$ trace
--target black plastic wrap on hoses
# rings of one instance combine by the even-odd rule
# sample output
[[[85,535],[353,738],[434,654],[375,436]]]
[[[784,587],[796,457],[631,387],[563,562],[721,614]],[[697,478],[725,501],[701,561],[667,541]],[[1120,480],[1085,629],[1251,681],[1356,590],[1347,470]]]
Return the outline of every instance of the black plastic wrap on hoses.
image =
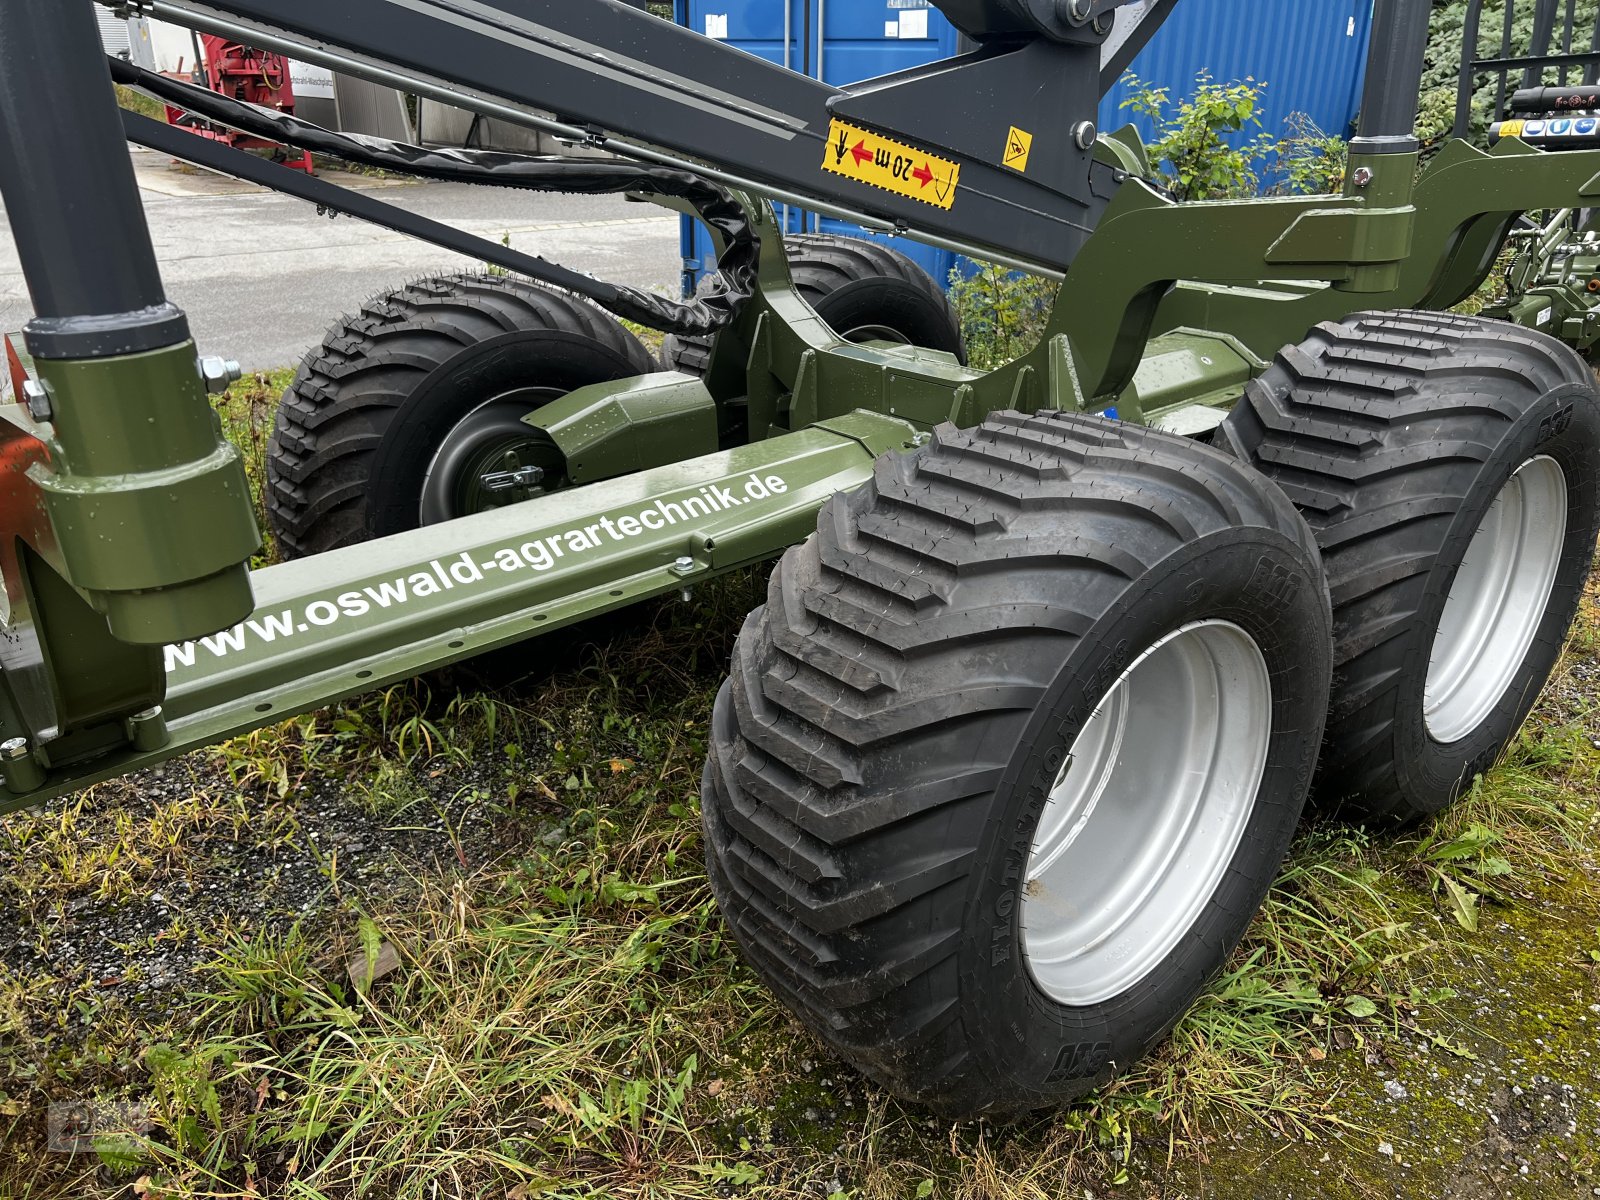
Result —
[[[264,109],[197,86],[150,72],[123,59],[108,56],[114,80],[205,118],[258,137],[361,164],[440,180],[579,194],[600,194],[633,191],[687,200],[703,222],[725,236],[728,250],[718,258],[718,274],[689,302],[677,302],[625,285],[597,281],[591,290],[576,284],[572,288],[616,315],[671,333],[707,335],[732,322],[757,287],[759,245],[743,207],[722,187],[689,172],[625,161],[601,162],[465,149],[433,149],[362,135],[338,133],[284,113]]]

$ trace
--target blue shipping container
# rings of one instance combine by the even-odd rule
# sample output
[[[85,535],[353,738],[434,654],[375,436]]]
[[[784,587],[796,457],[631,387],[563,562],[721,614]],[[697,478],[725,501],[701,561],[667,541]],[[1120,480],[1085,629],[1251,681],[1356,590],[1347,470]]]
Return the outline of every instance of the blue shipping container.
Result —
[[[1267,83],[1263,126],[1276,135],[1290,113],[1304,113],[1328,134],[1347,135],[1357,114],[1371,29],[1372,0],[1184,0],[1129,70],[1146,84],[1167,88],[1174,102],[1188,96],[1202,70],[1221,82],[1249,77]],[[960,34],[924,0],[675,0],[678,23],[727,41],[732,46],[841,86],[948,57],[959,51]],[[845,233],[881,240],[910,255],[943,285],[960,259],[951,251],[869,233],[850,223],[785,207],[779,209],[787,230]],[[708,233],[687,216],[682,225],[685,293],[715,264]],[[1109,131],[1132,122],[1148,141],[1154,133],[1150,119],[1121,108],[1131,91],[1126,77],[1113,88],[1100,106],[1099,125]]]
[[[1359,109],[1371,29],[1372,0],[1184,0],[1131,66],[1129,74],[1146,84],[1167,88],[1173,102],[1191,95],[1196,77],[1204,70],[1219,83],[1248,78],[1264,82],[1263,127],[1274,136],[1283,132],[1283,121],[1293,113],[1304,113],[1329,135],[1348,136]],[[1101,102],[1100,127],[1110,131],[1132,122],[1148,143],[1154,134],[1150,119],[1120,107],[1132,92],[1126,75]]]
[[[739,49],[833,84],[843,85],[948,58],[958,52],[959,33],[925,0],[686,0],[674,0],[678,23],[725,41]],[[844,234],[880,241],[909,256],[944,285],[959,257],[953,252],[902,238],[891,238],[869,232],[852,223],[782,205],[778,213],[787,231]],[[685,216],[681,235],[685,294],[691,292],[701,276],[714,266],[715,258],[709,234],[699,223]]]

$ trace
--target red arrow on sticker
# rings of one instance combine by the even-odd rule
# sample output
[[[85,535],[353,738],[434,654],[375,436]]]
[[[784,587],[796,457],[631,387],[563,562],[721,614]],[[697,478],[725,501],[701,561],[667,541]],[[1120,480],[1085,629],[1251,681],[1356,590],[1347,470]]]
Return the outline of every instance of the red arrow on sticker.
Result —
[[[851,152],[858,164],[870,161],[874,158],[872,151],[865,149],[864,139],[851,149]]]
[[[921,166],[912,172],[912,177],[920,182],[920,186],[925,188],[935,177],[926,163]]]

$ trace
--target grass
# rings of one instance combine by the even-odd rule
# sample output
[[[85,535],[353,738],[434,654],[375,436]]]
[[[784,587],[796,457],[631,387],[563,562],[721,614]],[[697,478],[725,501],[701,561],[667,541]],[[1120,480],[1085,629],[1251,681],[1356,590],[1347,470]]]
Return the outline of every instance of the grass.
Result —
[[[792,1023],[738,958],[710,898],[700,853],[697,794],[707,718],[738,623],[763,593],[754,571],[702,587],[695,602],[646,605],[578,640],[530,647],[532,675],[491,691],[468,674],[438,675],[263,729],[150,773],[0,821],[0,893],[17,935],[0,960],[0,1196],[433,1197],[1054,1197],[1119,1186],[1131,1195],[1176,1194],[1187,1170],[1219,1170],[1243,1144],[1246,1172],[1368,1142],[1385,1113],[1359,1100],[1415,1043],[1446,1062],[1494,1057],[1497,1036],[1459,1008],[1474,956],[1515,960],[1526,916],[1556,906],[1588,931],[1559,987],[1525,984],[1503,1022],[1584,1011],[1582,964],[1600,956],[1600,884],[1588,869],[1600,776],[1600,725],[1591,700],[1600,639],[1592,595],[1563,664],[1523,737],[1450,814],[1396,837],[1313,813],[1244,945],[1157,1054],[1074,1109],[1007,1126],[941,1124],[865,1085]],[[72,1157],[44,1149],[49,1105],[85,1099],[142,1105],[147,1118]],[[259,489],[266,433],[285,372],[239,384],[217,406]],[[1593,1178],[1592,1150],[1570,1145],[1564,1169]]]
[[[1586,711],[1562,712],[1559,689],[1501,767],[1444,819],[1394,840],[1323,818],[1310,822],[1244,946],[1163,1050],[1074,1111],[1007,1128],[934,1125],[835,1066],[770,1000],[735,955],[710,899],[699,856],[696,797],[706,715],[726,648],[755,583],[725,580],[700,606],[648,609],[643,628],[589,647],[562,671],[501,696],[413,684],[226,745],[192,765],[195,794],[143,808],[112,784],[39,815],[9,818],[7,900],[36,931],[74,902],[116,903],[210,869],[214,847],[245,840],[267,856],[313,852],[297,809],[313,777],[331,779],[348,804],[408,829],[437,802],[446,813],[373,884],[345,875],[324,850],[322,883],[308,912],[191,913],[203,951],[181,1002],[148,1012],[85,981],[42,992],[38,976],[0,980],[0,1013],[26,1037],[3,1084],[18,1158],[0,1169],[16,1194],[110,1194],[140,1179],[146,1195],[467,1196],[490,1190],[518,1196],[916,1196],[1040,1196],[1123,1178],[1132,1159],[1183,1162],[1228,1129],[1258,1127],[1300,1142],[1360,1132],[1324,1072],[1354,1045],[1428,1020],[1444,949],[1483,941],[1456,920],[1436,881],[1441,868],[1496,906],[1569,883],[1571,860],[1586,844],[1599,761]],[[45,1101],[90,1093],[147,1101],[154,1126],[99,1165],[38,1153],[38,1116]],[[366,969],[387,943],[400,966],[370,981]]]
[[[243,461],[250,484],[258,528],[262,530],[265,543],[261,552],[251,564],[253,568],[279,561],[280,556],[272,537],[264,493],[269,439],[278,402],[295,375],[294,367],[265,372],[257,372],[241,380],[214,402],[224,435],[237,449]]]
[[[140,91],[124,85],[114,84],[114,90],[118,106],[139,114],[165,123],[167,118],[165,104]]]

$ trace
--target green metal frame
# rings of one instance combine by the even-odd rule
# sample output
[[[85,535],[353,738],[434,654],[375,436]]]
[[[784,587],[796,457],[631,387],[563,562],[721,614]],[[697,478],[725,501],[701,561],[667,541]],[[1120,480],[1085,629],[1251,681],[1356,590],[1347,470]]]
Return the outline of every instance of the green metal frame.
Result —
[[[1513,231],[1510,243],[1519,248],[1506,273],[1507,295],[1503,300],[1483,309],[1485,315],[1553,334],[1583,352],[1590,352],[1600,338],[1600,233],[1577,229],[1577,211],[1565,208],[1554,213],[1543,227],[1535,226]]]
[[[809,534],[827,497],[866,481],[878,456],[915,447],[941,422],[970,426],[995,409],[1104,411],[1190,435],[1213,428],[1274,351],[1318,322],[1367,308],[1450,307],[1485,279],[1512,223],[1524,211],[1578,206],[1600,193],[1600,152],[1542,154],[1509,140],[1488,154],[1454,142],[1417,179],[1414,155],[1354,159],[1344,195],[1174,204],[1141,179],[1142,157],[1125,132],[1100,141],[1099,153],[1126,177],[1062,286],[1039,346],[992,372],[975,371],[936,351],[841,341],[793,290],[771,208],[745,198],[763,244],[761,294],[717,340],[705,383],[670,373],[582,389],[528,418],[563,451],[575,486],[527,502],[244,575],[233,567],[256,547],[242,472],[196,382],[192,344],[140,356],[31,364],[12,340],[14,386],[32,378],[63,424],[37,422],[21,404],[0,410],[0,562],[6,585],[0,624],[0,811],[35,802],[323,704],[772,557]],[[118,420],[130,394],[170,396],[167,417],[145,426]],[[1589,320],[1583,292],[1562,322]]]

